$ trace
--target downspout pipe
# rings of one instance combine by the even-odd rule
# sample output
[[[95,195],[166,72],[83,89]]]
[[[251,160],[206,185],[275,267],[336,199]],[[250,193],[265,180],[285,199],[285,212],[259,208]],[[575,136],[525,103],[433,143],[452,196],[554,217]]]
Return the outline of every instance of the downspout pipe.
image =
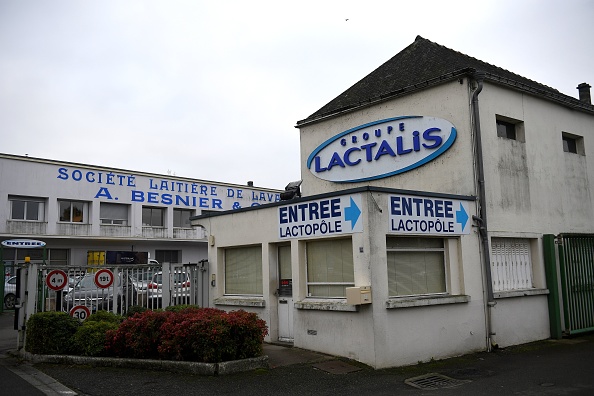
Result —
[[[496,334],[492,332],[491,317],[491,310],[495,305],[492,282],[491,266],[487,216],[485,180],[482,145],[478,97],[482,90],[485,73],[481,71],[475,71],[471,76],[477,84],[477,87],[473,93],[472,98],[473,126],[475,133],[476,154],[479,207],[479,217],[473,216],[473,220],[477,223],[482,246],[483,261],[485,278],[486,296],[486,314],[487,350],[490,352],[493,346],[492,336]]]

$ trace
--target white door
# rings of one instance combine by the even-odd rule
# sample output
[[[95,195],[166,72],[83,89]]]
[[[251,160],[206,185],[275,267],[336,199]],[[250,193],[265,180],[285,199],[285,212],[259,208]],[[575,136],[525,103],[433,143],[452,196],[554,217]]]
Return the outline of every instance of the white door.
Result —
[[[291,254],[290,245],[284,245],[278,247],[278,280],[279,284],[278,289],[278,315],[279,321],[278,325],[279,333],[279,341],[288,342],[293,342],[293,312],[292,283],[291,260]]]

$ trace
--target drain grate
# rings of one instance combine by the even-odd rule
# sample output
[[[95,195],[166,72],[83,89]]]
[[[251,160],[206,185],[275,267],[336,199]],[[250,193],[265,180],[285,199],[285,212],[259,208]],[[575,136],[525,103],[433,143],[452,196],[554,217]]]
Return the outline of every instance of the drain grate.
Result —
[[[406,379],[405,382],[407,384],[414,387],[425,390],[433,390],[445,388],[453,388],[462,385],[466,383],[471,382],[470,380],[460,380],[451,378],[441,374],[435,373],[431,373],[412,378]]]

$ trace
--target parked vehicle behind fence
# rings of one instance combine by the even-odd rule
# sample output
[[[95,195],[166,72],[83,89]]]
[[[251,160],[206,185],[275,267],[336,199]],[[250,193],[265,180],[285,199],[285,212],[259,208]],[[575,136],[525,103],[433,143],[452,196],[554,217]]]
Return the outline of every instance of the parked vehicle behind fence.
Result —
[[[190,302],[190,277],[188,273],[184,271],[176,271],[171,274],[172,278],[170,293],[171,291],[171,301],[175,304],[185,304]],[[161,307],[163,294],[163,273],[160,271],[155,273],[147,286],[148,307],[155,308]]]
[[[128,307],[137,303],[137,291],[132,280],[129,276],[121,274],[117,275],[113,285],[107,288],[99,288],[95,283],[93,273],[87,273],[77,282],[73,289],[67,292],[63,300],[63,310],[69,312],[74,306],[83,305],[87,307],[92,313],[98,310],[104,310],[113,311],[115,306],[116,312],[123,313]]]
[[[4,288],[4,296],[3,301],[6,309],[14,309],[16,302],[16,276],[12,276],[6,280]]]

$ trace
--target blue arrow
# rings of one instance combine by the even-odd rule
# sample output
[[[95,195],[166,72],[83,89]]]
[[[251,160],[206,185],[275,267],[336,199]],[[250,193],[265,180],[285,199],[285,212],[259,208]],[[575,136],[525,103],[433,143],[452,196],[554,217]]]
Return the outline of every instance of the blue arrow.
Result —
[[[460,210],[456,211],[456,222],[460,224],[461,224],[462,230],[463,232],[466,225],[469,218],[469,217],[462,204],[460,202]]]
[[[353,229],[358,220],[359,217],[361,213],[361,211],[358,207],[354,201],[352,197],[351,196],[350,201],[351,206],[345,208],[345,221],[351,221],[351,229]]]

